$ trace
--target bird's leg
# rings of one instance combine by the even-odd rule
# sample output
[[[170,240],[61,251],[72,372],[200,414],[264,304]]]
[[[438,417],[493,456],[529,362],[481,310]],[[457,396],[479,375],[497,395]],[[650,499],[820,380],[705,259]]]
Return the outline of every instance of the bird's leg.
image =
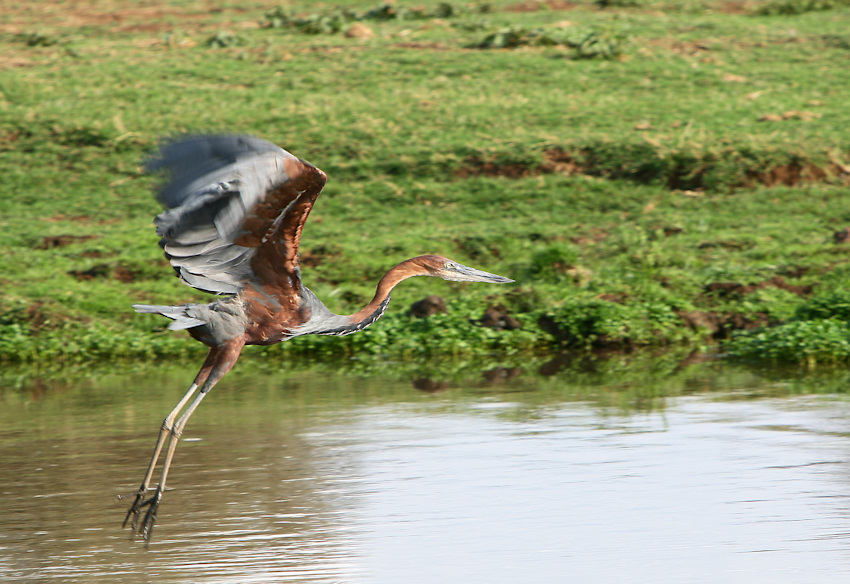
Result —
[[[158,509],[165,487],[168,474],[177,445],[189,418],[212,387],[205,386],[178,420],[171,431],[168,438],[168,445],[159,482],[153,496],[143,503],[148,509],[137,531],[146,542],[150,540]]]
[[[126,526],[128,520],[132,515],[131,530],[134,531],[137,529],[140,511],[145,501],[145,497],[159,457],[166,438],[172,431],[174,426],[174,422],[177,416],[194,393],[198,387],[198,383],[193,383],[190,388],[164,420],[157,440],[156,445],[144,478],[133,503],[127,512],[122,527]]]
[[[159,483],[153,495],[139,504],[138,509],[147,506],[147,511],[137,528],[138,532],[146,542],[150,541],[158,509],[165,487],[168,474],[179,439],[188,420],[205,396],[213,387],[234,365],[245,342],[237,341],[225,346],[212,348],[202,369],[201,374],[207,368],[207,376],[202,385],[199,393],[194,398],[186,410],[168,431],[168,444]],[[181,401],[185,404],[192,394],[187,393]],[[162,445],[159,441],[156,448],[161,449]],[[149,467],[148,474],[154,472]],[[136,528],[136,520],[134,519],[134,531]],[[159,450],[154,454],[158,456]]]
[[[216,358],[219,351],[215,347],[210,350],[204,363],[189,389],[163,421],[154,451],[142,483],[136,494],[134,501],[126,515],[122,526],[125,526],[132,515],[131,534],[137,530],[141,510],[148,502],[146,495],[159,457],[166,440],[173,430],[175,421],[181,411],[200,385],[206,381],[216,363]]]

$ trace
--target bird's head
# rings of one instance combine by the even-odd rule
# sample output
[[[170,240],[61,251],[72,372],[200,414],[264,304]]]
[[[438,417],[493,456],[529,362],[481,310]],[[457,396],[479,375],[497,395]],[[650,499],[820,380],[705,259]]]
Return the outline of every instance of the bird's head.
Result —
[[[441,256],[427,255],[413,259],[425,271],[420,275],[428,275],[450,281],[481,282],[490,283],[509,283],[514,282],[514,280],[464,265],[447,258]]]

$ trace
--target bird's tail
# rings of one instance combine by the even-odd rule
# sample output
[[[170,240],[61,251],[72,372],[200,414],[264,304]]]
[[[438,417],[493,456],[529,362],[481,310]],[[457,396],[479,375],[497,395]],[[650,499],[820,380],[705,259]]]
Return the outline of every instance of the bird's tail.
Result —
[[[183,330],[206,324],[206,322],[188,315],[188,305],[179,306],[157,305],[134,305],[132,306],[138,313],[154,313],[162,315],[174,321],[167,327],[171,330]]]

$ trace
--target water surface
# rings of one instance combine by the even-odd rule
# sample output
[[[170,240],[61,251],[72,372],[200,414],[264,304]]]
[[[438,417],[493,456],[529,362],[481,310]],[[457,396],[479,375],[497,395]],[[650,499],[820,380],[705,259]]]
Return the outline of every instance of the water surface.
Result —
[[[140,481],[161,420],[191,379],[191,368],[92,373],[73,377],[6,376],[0,395],[0,582],[336,582],[369,583],[534,582],[759,583],[850,581],[850,403],[840,392],[842,379],[817,392],[818,382],[773,378],[711,365],[656,376],[613,371],[602,376],[549,367],[547,378],[516,369],[441,378],[438,366],[433,379],[312,372],[257,372],[249,365],[225,380],[205,400],[183,436],[150,549],[130,540],[120,526],[128,502],[116,496],[132,492]]]

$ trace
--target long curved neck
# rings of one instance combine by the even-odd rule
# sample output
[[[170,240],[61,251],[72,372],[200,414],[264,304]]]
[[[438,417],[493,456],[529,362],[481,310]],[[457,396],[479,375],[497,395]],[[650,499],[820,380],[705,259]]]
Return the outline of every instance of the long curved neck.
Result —
[[[389,303],[392,290],[402,281],[415,276],[428,275],[428,271],[416,261],[416,257],[400,263],[389,270],[379,281],[373,299],[359,311],[348,316],[349,324],[359,330],[373,323],[383,315]]]
[[[390,294],[394,287],[402,281],[411,277],[423,275],[430,275],[428,270],[415,257],[401,263],[389,270],[378,283],[374,298],[363,308],[352,315],[337,315],[329,311],[320,300],[307,289],[302,289],[302,294],[311,306],[312,317],[308,322],[292,331],[293,336],[308,334],[331,335],[348,335],[362,330],[376,321],[383,315],[390,301]]]

